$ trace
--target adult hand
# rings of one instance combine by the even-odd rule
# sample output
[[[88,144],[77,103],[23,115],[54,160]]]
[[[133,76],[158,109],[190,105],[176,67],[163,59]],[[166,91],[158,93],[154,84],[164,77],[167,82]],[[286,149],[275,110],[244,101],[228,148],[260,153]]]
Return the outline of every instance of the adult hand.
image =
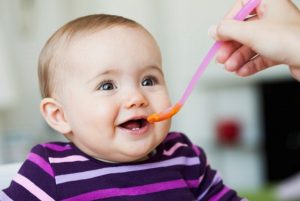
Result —
[[[210,34],[217,40],[222,40],[224,43],[218,52],[216,58],[218,62],[224,64],[226,69],[229,71],[234,72],[240,76],[248,76],[275,65],[281,64],[285,64],[289,65],[291,73],[300,82],[300,11],[291,0],[263,0],[253,13],[253,16],[242,22],[240,21],[232,20],[232,16],[241,8],[246,1],[238,0],[235,5],[225,18],[216,26],[210,30]]]

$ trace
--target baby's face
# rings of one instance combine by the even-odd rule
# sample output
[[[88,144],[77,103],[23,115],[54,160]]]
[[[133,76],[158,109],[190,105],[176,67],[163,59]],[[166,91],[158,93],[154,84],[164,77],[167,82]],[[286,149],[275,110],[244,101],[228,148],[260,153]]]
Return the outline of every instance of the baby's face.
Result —
[[[75,39],[66,50],[66,74],[63,85],[63,92],[60,98],[65,113],[65,117],[72,129],[72,133],[67,137],[78,146],[84,152],[94,157],[117,162],[128,162],[143,159],[164,139],[170,127],[170,120],[154,124],[150,124],[146,121],[146,117],[155,112],[160,112],[171,105],[162,71],[160,51],[155,42],[145,31],[139,28],[131,28],[123,26],[118,26],[105,29],[94,33],[86,34]]]

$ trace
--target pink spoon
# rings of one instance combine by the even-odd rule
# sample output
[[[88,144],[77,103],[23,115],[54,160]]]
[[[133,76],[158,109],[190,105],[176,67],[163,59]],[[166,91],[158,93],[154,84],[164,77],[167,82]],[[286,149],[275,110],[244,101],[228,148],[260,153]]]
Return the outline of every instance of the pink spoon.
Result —
[[[197,70],[193,76],[187,87],[184,92],[180,100],[174,105],[159,113],[155,113],[150,115],[147,117],[147,121],[151,123],[162,121],[170,118],[176,114],[181,108],[187,99],[190,95],[197,82],[210,62],[216,54],[222,43],[223,42],[217,41],[216,41],[209,50],[202,62],[197,69]],[[237,20],[242,21],[260,4],[261,0],[249,0],[239,11],[234,17],[233,19]]]

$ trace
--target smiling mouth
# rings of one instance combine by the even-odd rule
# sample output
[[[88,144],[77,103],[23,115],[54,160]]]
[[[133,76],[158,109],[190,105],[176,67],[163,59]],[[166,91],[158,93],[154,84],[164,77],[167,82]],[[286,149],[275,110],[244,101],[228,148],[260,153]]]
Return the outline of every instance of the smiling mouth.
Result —
[[[146,119],[137,119],[135,120],[130,120],[119,125],[122,128],[133,131],[137,131],[142,129],[146,127],[148,124],[148,123]]]

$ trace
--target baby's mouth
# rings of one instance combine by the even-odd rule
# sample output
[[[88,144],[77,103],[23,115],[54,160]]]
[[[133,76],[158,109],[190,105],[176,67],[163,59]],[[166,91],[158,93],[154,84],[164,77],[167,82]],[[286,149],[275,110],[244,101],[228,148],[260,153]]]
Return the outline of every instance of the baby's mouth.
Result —
[[[134,120],[130,120],[123,123],[119,125],[122,128],[129,130],[136,131],[141,129],[147,126],[148,123],[146,119],[136,119]]]

